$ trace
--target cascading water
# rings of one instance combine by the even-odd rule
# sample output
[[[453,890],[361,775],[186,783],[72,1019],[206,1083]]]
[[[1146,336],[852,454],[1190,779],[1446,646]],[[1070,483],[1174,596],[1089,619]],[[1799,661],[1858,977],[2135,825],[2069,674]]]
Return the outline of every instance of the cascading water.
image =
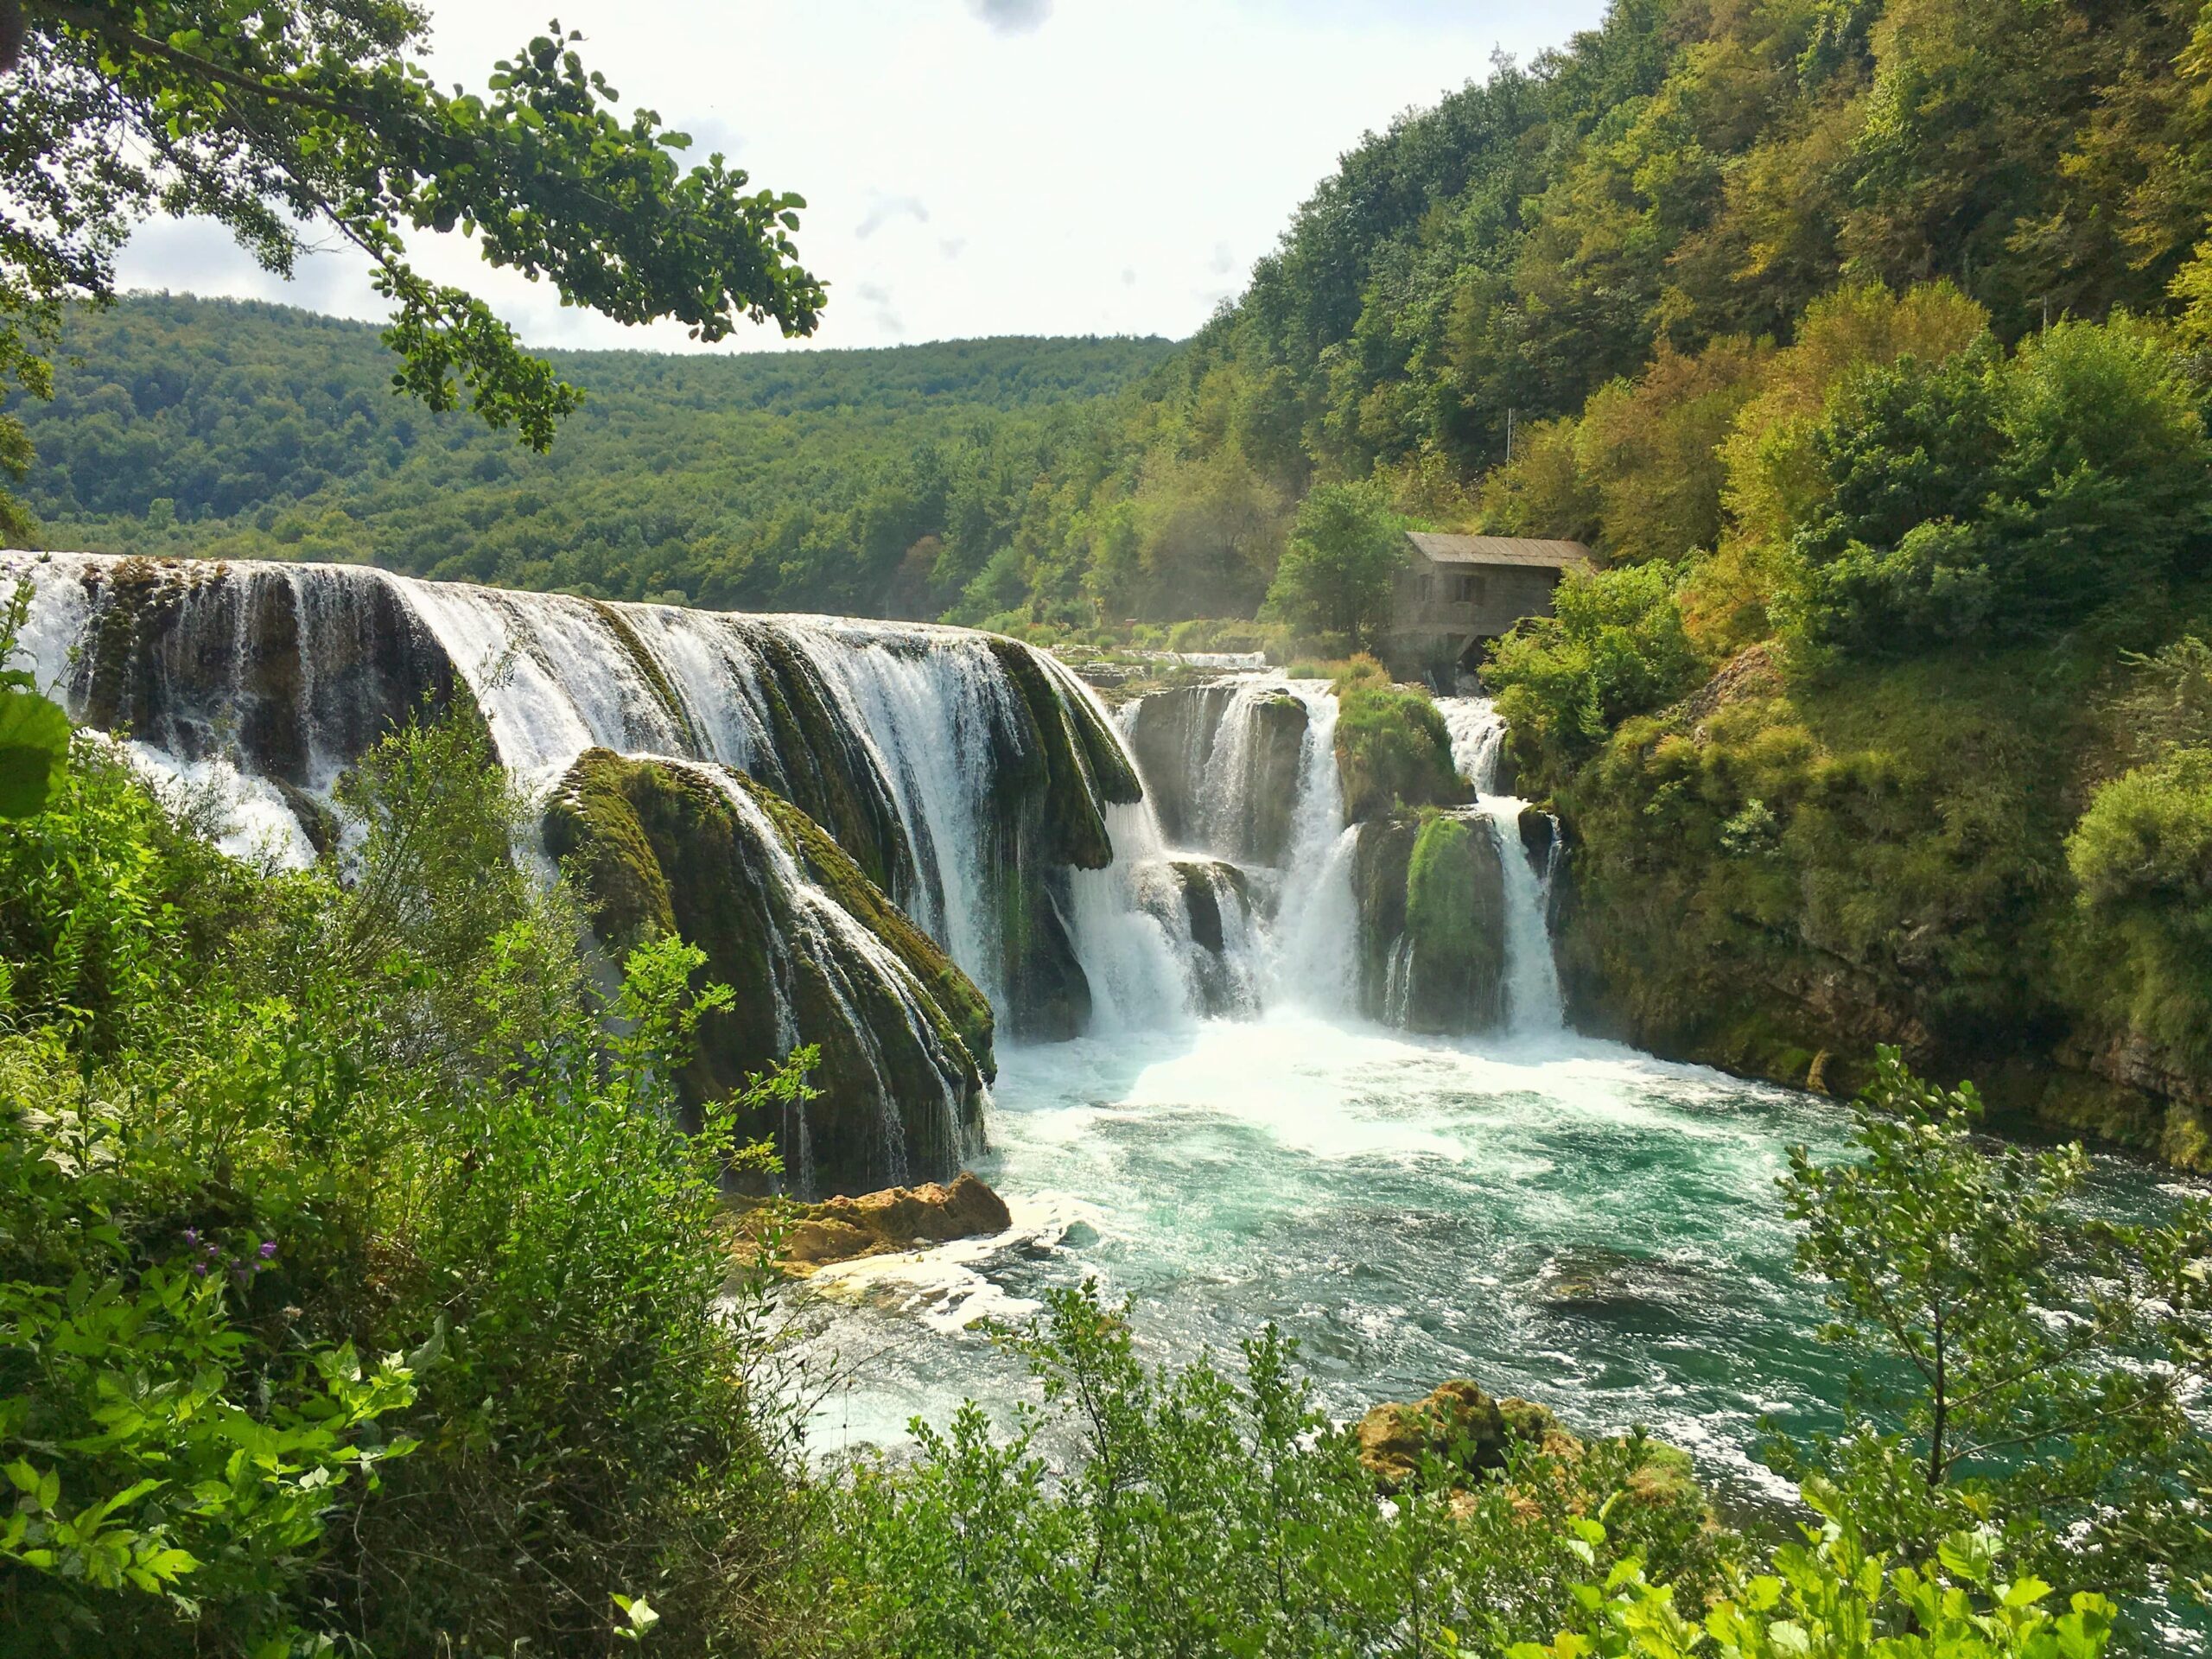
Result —
[[[783,899],[752,921],[803,936],[726,944],[715,972],[749,971],[764,942],[774,957],[817,956],[830,976],[825,1018],[869,1065],[826,1067],[851,1094],[819,1108],[839,1125],[842,1161],[824,1179],[950,1174],[976,1146],[957,1105],[981,1096],[992,1011],[1016,1033],[1034,1008],[1045,1027],[1077,1028],[1090,1001],[1062,917],[1070,868],[1110,857],[1103,812],[1137,787],[1087,693],[1022,645],[964,630],[831,619],[737,616],[414,581],[366,568],[0,554],[0,581],[29,576],[37,591],[19,646],[80,722],[113,734],[148,773],[213,797],[233,851],[302,866],[328,844],[334,782],[380,735],[424,706],[472,706],[512,776],[548,808],[589,755],[632,756],[649,767],[710,762],[740,768],[815,824],[858,866],[849,881],[880,887],[918,921],[961,970],[935,987],[952,1007],[927,1007],[877,934],[905,919],[854,920],[846,902],[769,871]],[[748,1024],[726,1068],[759,1065],[815,1036],[785,1014]],[[895,1066],[876,1052],[863,1007],[901,1027]],[[826,1145],[820,1122],[785,1138],[795,1165]],[[886,1125],[873,1147],[845,1131],[871,1106]],[[938,1033],[948,1020],[975,1039],[954,1056]],[[685,848],[669,845],[677,886],[690,880]],[[754,858],[791,859],[753,832]],[[979,1027],[966,1011],[978,988],[986,1007]],[[756,831],[759,806],[732,804]],[[571,853],[588,840],[572,824]]]
[[[1545,868],[1541,874],[1531,865],[1522,834],[1522,816],[1532,809],[1521,798],[1493,792],[1506,727],[1491,699],[1480,696],[1438,699],[1438,707],[1451,738],[1455,765],[1477,790],[1476,809],[1495,837],[1500,859],[1505,897],[1506,1001],[1510,1029],[1521,1034],[1557,1032],[1564,1026],[1563,1003],[1549,934],[1549,891],[1559,841],[1555,832],[1546,838]]]
[[[281,862],[306,863],[315,852],[286,788],[317,798],[384,726],[457,680],[474,696],[503,761],[529,789],[546,789],[588,747],[717,761],[753,772],[817,816],[999,1005],[1007,997],[999,892],[1020,849],[992,815],[1014,790],[1033,722],[992,642],[971,632],[920,625],[739,616],[414,581],[365,568],[297,565],[156,566],[95,556],[1,555],[0,576],[29,575],[39,590],[22,645],[80,721],[129,734],[149,771],[217,787],[242,828],[231,844],[274,837]],[[114,648],[134,627],[147,636],[133,658]],[[1064,682],[1046,672],[1040,683],[1066,696]]]
[[[1250,1015],[1264,1007],[1293,1006],[1338,1014],[1349,1007],[1354,918],[1349,862],[1357,835],[1345,828],[1334,747],[1336,700],[1327,683],[1255,673],[1174,694],[1173,705],[1144,699],[1122,709],[1119,727],[1146,774],[1147,799],[1112,818],[1116,860],[1107,871],[1077,875],[1077,946],[1095,985],[1106,985],[1121,1029],[1173,1029],[1203,1014]],[[1154,732],[1145,724],[1166,709],[1170,723]],[[1172,837],[1162,819],[1172,813],[1183,832]]]

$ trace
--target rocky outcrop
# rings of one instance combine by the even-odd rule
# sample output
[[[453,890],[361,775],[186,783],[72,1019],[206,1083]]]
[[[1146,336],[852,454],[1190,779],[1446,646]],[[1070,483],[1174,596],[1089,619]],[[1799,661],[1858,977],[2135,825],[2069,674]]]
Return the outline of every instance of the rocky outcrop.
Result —
[[[1567,1430],[1547,1407],[1517,1397],[1495,1399],[1471,1380],[1452,1378],[1417,1402],[1378,1404],[1365,1414],[1354,1429],[1361,1462],[1384,1495],[1398,1494],[1421,1478],[1424,1470],[1440,1464],[1446,1484],[1458,1488],[1505,1471],[1520,1447],[1567,1463],[1586,1456],[1589,1443]],[[1627,1496],[1637,1503],[1706,1508],[1688,1454],[1669,1445],[1646,1440],[1640,1461],[1628,1476]]]
[[[133,558],[31,569],[35,582],[77,582],[86,610],[82,648],[70,670],[65,694],[79,724],[153,744],[187,762],[224,755],[291,792],[324,781],[415,713],[473,705],[442,651],[389,588],[374,582],[341,596],[312,568]],[[311,839],[325,832],[321,805],[289,793]]]
[[[673,931],[706,951],[706,976],[734,989],[734,1005],[708,1016],[681,1086],[690,1103],[722,1096],[803,1040],[819,1046],[816,1100],[777,1109],[772,1121],[738,1124],[739,1133],[772,1138],[799,1192],[869,1190],[920,1177],[950,1176],[980,1143],[984,1082],[992,1069],[993,1015],[976,988],[824,830],[795,806],[743,774],[700,763],[629,760],[596,749],[582,756],[556,791],[544,816],[545,844],[579,883],[600,940],[615,955],[646,937]]]
[[[1146,778],[1153,781],[1153,804],[1166,838],[1173,846],[1198,848],[1244,862],[1279,866],[1290,849],[1309,715],[1302,701],[1278,686],[1249,679],[1160,690],[1138,701],[1130,717],[1130,746]]]
[[[1219,859],[1167,860],[1137,883],[1137,901],[1164,925],[1170,938],[1187,938],[1194,948],[1193,982],[1200,1012],[1216,1017],[1253,1012],[1256,992],[1250,981],[1250,953],[1242,946],[1252,925],[1254,902],[1250,879],[1240,868]]]
[[[1396,815],[1363,826],[1354,858],[1353,883],[1358,913],[1359,992],[1362,1008],[1370,1017],[1409,1030],[1434,1034],[1465,1034],[1493,1029],[1504,1020],[1504,889],[1498,842],[1487,820],[1470,811],[1427,816]]]
[[[774,1259],[786,1274],[801,1277],[833,1263],[924,1248],[966,1237],[991,1236],[1006,1231],[1014,1224],[1003,1199],[971,1172],[964,1171],[949,1184],[928,1183],[917,1187],[899,1187],[783,1210],[753,1205],[740,1215],[733,1250],[743,1260],[755,1260],[771,1226],[782,1233]]]
[[[1067,870],[1104,868],[1114,851],[1103,809],[1142,799],[1143,785],[1083,688],[1020,642],[992,637],[988,644],[1016,696],[998,737],[992,798],[993,830],[984,856],[996,894],[1004,969],[1004,1013],[1009,1028],[1028,1036],[1059,1040],[1078,1034],[1089,1022],[1090,991],[1067,927]]]
[[[1422,689],[1370,679],[1338,682],[1334,742],[1346,821],[1361,822],[1397,811],[1465,804],[1471,798],[1471,785],[1459,775],[1452,758],[1449,734],[1433,698]]]

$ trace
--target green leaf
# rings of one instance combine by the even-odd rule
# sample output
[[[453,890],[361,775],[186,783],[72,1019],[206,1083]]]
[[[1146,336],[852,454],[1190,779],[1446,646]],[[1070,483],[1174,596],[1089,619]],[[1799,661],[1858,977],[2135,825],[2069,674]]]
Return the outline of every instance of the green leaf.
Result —
[[[34,693],[20,690],[0,690],[0,818],[25,818],[42,811],[54,790],[60,785],[67,766],[71,732],[69,719],[60,707]]]

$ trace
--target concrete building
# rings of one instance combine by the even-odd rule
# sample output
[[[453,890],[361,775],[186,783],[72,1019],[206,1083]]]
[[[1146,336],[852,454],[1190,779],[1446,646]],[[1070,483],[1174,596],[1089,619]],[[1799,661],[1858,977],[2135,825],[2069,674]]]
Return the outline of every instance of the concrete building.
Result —
[[[1408,532],[1408,558],[1394,582],[1391,613],[1378,652],[1393,672],[1403,677],[1432,677],[1448,688],[1456,673],[1475,671],[1491,642],[1526,616],[1551,614],[1554,591],[1567,571],[1593,569],[1590,550],[1579,543],[1519,537],[1416,532]]]

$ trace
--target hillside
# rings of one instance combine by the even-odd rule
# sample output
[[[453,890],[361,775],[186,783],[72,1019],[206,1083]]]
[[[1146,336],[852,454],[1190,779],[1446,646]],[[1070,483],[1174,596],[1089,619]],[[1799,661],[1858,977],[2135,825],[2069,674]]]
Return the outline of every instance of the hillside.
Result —
[[[439,416],[390,392],[391,359],[373,327],[265,304],[140,296],[73,322],[51,403],[15,402],[39,452],[23,493],[54,545],[372,562],[410,573],[632,598],[670,594],[718,606],[935,614],[961,587],[960,562],[978,565],[1019,513],[1027,480],[1003,458],[1058,454],[1100,420],[1097,404],[1153,371],[1172,348],[1161,340],[1009,338],[873,350],[687,357],[621,352],[553,354],[562,372],[587,387],[589,400],[543,458],[462,415]],[[918,563],[908,550],[937,536]]]

